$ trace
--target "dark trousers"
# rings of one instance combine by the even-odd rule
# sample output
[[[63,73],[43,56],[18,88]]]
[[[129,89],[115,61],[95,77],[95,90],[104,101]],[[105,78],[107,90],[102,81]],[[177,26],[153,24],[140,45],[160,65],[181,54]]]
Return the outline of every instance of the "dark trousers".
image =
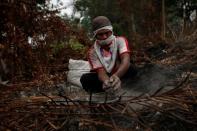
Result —
[[[80,81],[84,89],[88,92],[92,92],[94,93],[99,92],[103,92],[104,90],[102,88],[103,83],[99,80],[98,75],[96,72],[91,72],[89,73],[83,74],[81,78],[80,77]],[[124,79],[131,78],[135,76],[136,76],[137,72],[136,68],[132,67],[130,67],[126,73],[121,79],[121,80]],[[111,74],[107,74],[110,76],[111,76]]]

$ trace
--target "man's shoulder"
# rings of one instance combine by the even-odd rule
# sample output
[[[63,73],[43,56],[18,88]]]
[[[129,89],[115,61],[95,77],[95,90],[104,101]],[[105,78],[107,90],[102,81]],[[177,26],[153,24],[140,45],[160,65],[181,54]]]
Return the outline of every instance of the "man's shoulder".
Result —
[[[116,36],[116,39],[126,39],[126,37],[124,36]]]
[[[124,42],[128,43],[127,39],[125,38],[127,37],[121,36],[116,36],[116,41],[119,43],[126,43]]]

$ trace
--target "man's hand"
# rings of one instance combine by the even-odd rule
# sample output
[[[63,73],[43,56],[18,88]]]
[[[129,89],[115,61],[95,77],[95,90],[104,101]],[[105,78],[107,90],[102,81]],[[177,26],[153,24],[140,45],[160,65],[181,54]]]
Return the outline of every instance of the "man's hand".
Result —
[[[111,84],[111,87],[115,90],[122,88],[121,87],[121,81],[119,77],[115,75],[112,75],[109,80]]]
[[[114,75],[111,76],[111,77],[103,82],[103,89],[106,90],[110,88],[114,88],[112,89],[116,90],[121,88],[121,81],[118,76]]]
[[[111,84],[110,79],[108,79],[104,81],[103,84],[103,89],[106,90],[112,87],[112,82]]]

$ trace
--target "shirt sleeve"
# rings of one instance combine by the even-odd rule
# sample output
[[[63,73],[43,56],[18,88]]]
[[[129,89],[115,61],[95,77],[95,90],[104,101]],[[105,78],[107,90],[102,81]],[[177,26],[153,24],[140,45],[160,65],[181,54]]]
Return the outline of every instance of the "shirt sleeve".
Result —
[[[103,68],[103,67],[95,51],[93,47],[91,47],[88,52],[88,55],[87,55],[89,63],[91,67],[91,70],[96,70],[102,68]]]
[[[126,53],[130,53],[131,52],[129,47],[127,39],[124,37],[117,37],[118,46],[119,54],[120,55]]]

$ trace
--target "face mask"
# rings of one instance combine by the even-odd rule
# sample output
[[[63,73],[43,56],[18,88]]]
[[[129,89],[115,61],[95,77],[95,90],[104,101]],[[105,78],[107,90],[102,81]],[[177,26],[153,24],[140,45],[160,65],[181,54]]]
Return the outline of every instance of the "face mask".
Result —
[[[112,35],[107,38],[108,39],[102,40],[97,40],[99,45],[103,46],[106,45],[110,44],[113,40],[115,37],[113,34]]]

